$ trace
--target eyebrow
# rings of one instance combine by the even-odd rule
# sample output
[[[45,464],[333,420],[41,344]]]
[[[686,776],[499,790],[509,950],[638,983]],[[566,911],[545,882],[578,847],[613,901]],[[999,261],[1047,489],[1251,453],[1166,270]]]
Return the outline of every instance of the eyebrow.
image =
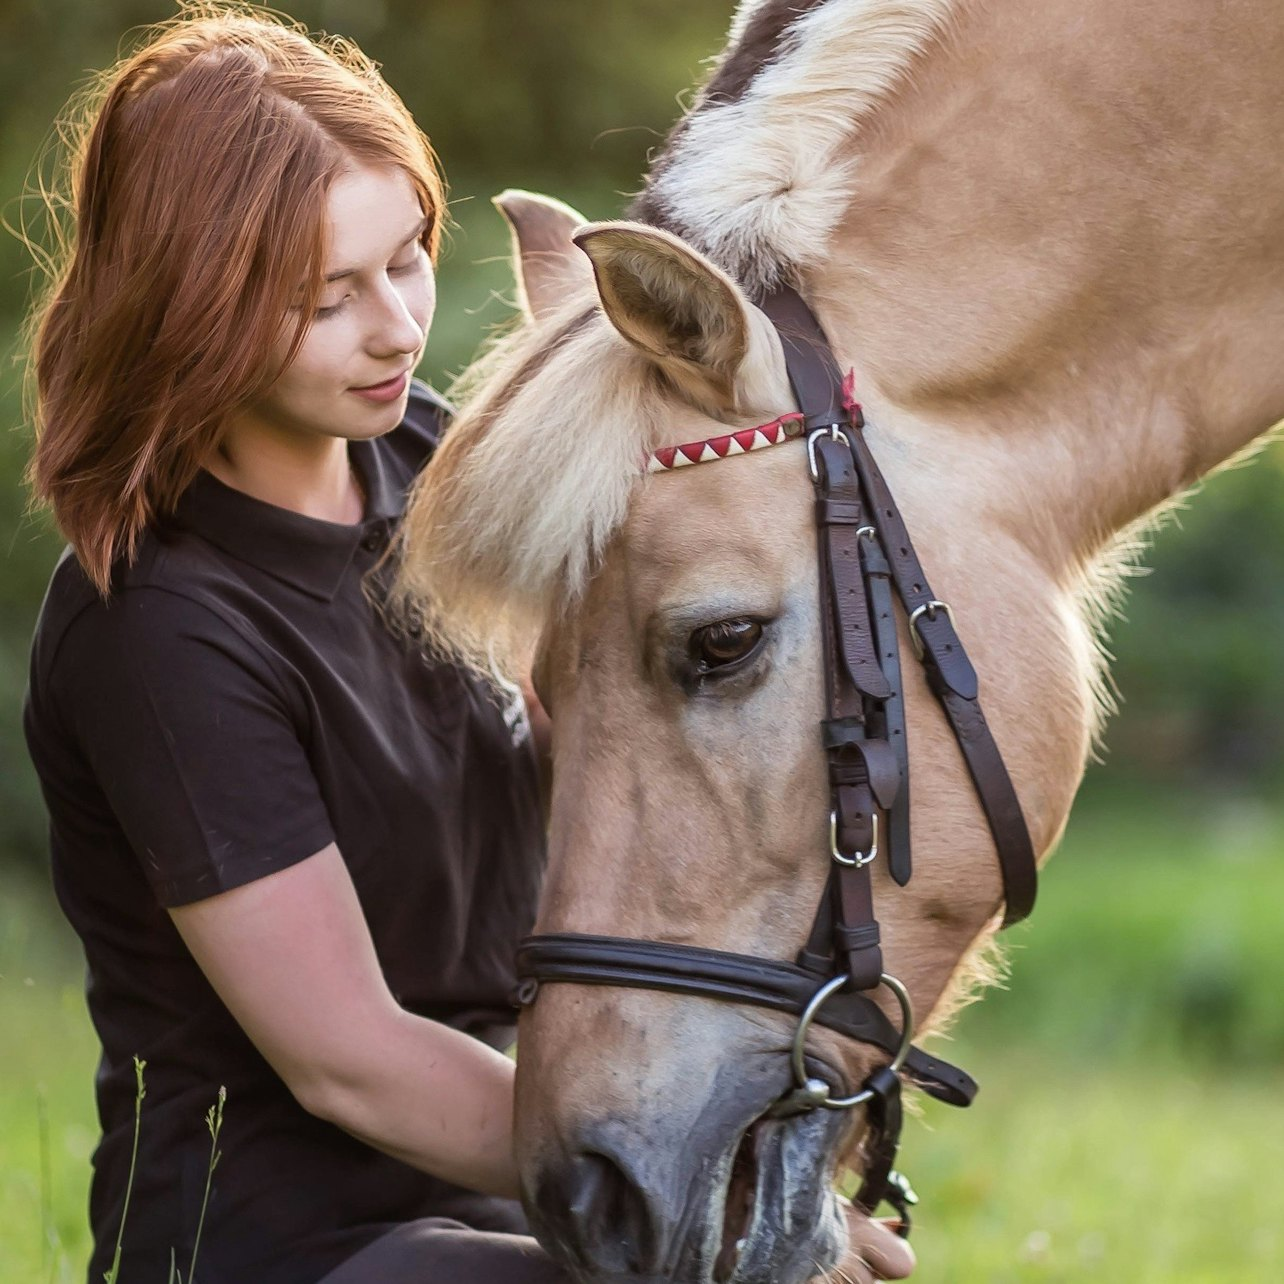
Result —
[[[396,249],[400,250],[411,242],[420,238],[428,226],[428,220],[426,217],[421,219],[415,228],[404,239]],[[348,268],[326,274],[323,281],[327,284],[354,275],[360,270],[356,268]]]

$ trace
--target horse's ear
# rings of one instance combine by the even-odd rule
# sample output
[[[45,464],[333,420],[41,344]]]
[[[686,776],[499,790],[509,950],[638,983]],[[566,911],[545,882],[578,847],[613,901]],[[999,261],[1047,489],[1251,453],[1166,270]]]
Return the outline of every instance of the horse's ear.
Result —
[[[520,303],[529,320],[537,320],[564,304],[569,296],[589,287],[591,278],[582,256],[577,253],[571,239],[574,232],[586,224],[585,218],[569,206],[550,197],[509,188],[492,200],[510,226]]]
[[[720,414],[739,412],[738,384],[752,349],[769,344],[778,354],[778,345],[760,332],[769,327],[736,284],[713,263],[672,234],[650,226],[627,222],[592,223],[578,230],[572,239],[591,259],[604,312],[621,335],[647,355],[685,395],[701,407]]]

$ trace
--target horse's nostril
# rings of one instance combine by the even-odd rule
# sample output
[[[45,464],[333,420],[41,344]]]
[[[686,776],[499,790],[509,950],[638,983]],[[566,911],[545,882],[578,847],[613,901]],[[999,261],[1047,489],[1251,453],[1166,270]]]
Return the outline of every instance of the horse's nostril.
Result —
[[[586,1154],[573,1159],[567,1179],[567,1209],[577,1220],[603,1225],[618,1224],[630,1201],[631,1184],[620,1169],[609,1157],[598,1154]]]
[[[558,1174],[548,1174],[540,1184],[537,1202],[543,1223],[579,1260],[600,1270],[619,1273],[639,1273],[654,1256],[656,1232],[645,1197],[629,1174],[609,1155],[587,1151],[574,1157]]]

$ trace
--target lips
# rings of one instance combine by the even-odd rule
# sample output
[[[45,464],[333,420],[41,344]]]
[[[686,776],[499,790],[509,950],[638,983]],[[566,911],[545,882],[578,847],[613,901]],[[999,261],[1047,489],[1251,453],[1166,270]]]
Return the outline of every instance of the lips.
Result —
[[[383,401],[391,401],[399,397],[405,389],[409,376],[410,371],[406,370],[388,380],[370,385],[352,387],[348,390],[368,400]]]

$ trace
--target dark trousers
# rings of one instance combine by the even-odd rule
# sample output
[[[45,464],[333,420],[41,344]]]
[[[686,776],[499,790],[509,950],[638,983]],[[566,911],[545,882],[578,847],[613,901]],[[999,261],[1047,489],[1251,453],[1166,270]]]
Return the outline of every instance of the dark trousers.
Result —
[[[570,1279],[526,1232],[525,1219],[517,1203],[462,1192],[442,1210],[455,1215],[425,1217],[393,1227],[325,1276],[318,1284],[570,1284]]]
[[[549,1258],[532,1237],[477,1230],[447,1218],[428,1218],[404,1224],[375,1241],[325,1276],[319,1284],[569,1284],[570,1278]]]

